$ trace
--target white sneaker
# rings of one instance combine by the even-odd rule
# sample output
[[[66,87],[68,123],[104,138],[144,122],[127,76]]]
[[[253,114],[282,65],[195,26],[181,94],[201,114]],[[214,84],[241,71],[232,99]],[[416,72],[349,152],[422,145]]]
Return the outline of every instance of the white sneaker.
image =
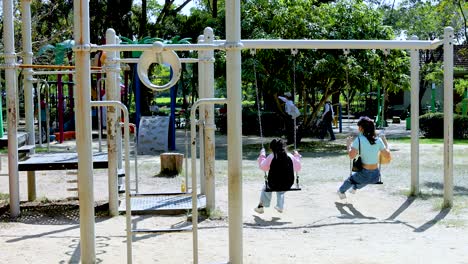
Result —
[[[356,194],[356,192],[357,190],[353,188],[352,188],[348,191],[352,194]]]
[[[263,214],[264,212],[264,208],[262,207],[256,207],[255,206],[254,211],[260,214]]]
[[[276,206],[274,208],[280,213],[284,212],[283,211],[283,209]]]
[[[346,199],[346,194],[344,193],[339,192],[341,191],[337,191],[337,193],[340,199]]]

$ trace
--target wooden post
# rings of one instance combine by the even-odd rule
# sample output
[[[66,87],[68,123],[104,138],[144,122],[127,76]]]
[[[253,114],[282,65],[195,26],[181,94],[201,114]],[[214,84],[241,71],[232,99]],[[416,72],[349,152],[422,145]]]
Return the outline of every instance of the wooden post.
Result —
[[[161,166],[160,175],[172,176],[180,174],[182,170],[183,161],[184,157],[184,154],[178,153],[164,153],[160,154],[160,162]]]

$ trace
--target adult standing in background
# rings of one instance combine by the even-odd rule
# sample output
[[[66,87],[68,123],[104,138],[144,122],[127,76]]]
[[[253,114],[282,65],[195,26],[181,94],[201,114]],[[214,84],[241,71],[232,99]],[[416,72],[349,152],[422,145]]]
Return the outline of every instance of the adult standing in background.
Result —
[[[291,144],[296,143],[295,140],[295,130],[296,132],[295,120],[299,115],[300,117],[300,113],[299,109],[294,105],[293,95],[292,97],[291,93],[287,92],[283,98],[283,96],[279,96],[277,97],[285,103],[285,111],[290,117],[290,119],[287,119],[286,122],[287,140],[287,144]]]
[[[327,131],[330,135],[330,141],[334,141],[336,139],[333,131],[332,124],[334,118],[334,114],[332,105],[331,101],[327,101],[324,106],[324,110],[322,115],[321,118],[321,127],[322,129],[319,137],[320,139],[324,139],[327,133]]]

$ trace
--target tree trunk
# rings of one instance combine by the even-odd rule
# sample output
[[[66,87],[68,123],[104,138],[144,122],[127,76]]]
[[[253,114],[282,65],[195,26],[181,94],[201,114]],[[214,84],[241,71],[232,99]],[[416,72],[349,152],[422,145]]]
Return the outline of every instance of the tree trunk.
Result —
[[[173,176],[177,175],[181,173],[182,169],[184,154],[176,153],[162,153],[160,156],[160,160],[161,166],[160,175],[163,176]]]
[[[140,39],[145,37],[147,33],[146,29],[147,21],[147,0],[143,0],[141,1],[142,5],[142,13],[140,18],[139,33],[139,37]]]

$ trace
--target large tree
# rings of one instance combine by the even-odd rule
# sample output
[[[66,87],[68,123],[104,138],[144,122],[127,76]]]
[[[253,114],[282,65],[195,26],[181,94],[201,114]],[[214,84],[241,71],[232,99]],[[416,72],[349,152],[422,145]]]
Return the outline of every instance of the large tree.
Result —
[[[264,96],[266,109],[282,112],[280,105],[276,99],[278,94],[292,92],[295,79],[296,87],[296,93],[300,99],[299,106],[307,113],[304,117],[304,127],[308,130],[315,124],[315,120],[325,101],[330,98],[337,102],[341,94],[352,100],[354,95],[376,89],[377,85],[382,86],[389,91],[396,91],[408,88],[408,71],[407,55],[402,51],[391,51],[386,56],[382,50],[352,50],[348,53],[342,50],[299,50],[298,55],[292,56],[290,50],[259,50],[253,58],[245,51],[244,79],[245,84],[254,82],[252,66],[255,62],[257,73],[257,82]],[[276,39],[394,39],[393,29],[384,25],[382,13],[358,0],[339,1],[325,4],[312,1],[265,1],[247,1],[243,7],[243,39],[257,39],[261,38]]]
[[[411,0],[405,0],[398,5],[386,6],[384,5],[379,8],[384,12],[385,22],[392,27],[396,34],[403,38],[408,38],[413,35],[417,36],[420,40],[428,40],[443,39],[444,35],[444,28],[450,26],[454,28],[454,36],[456,44],[466,43],[467,39],[466,20],[466,14],[468,11],[468,3],[464,0],[447,0],[433,1]],[[421,72],[419,98],[420,102],[419,104],[422,109],[421,101],[425,93],[432,88],[432,83],[441,84],[442,65],[443,53],[442,46],[435,50],[424,50],[420,51],[421,62]]]

